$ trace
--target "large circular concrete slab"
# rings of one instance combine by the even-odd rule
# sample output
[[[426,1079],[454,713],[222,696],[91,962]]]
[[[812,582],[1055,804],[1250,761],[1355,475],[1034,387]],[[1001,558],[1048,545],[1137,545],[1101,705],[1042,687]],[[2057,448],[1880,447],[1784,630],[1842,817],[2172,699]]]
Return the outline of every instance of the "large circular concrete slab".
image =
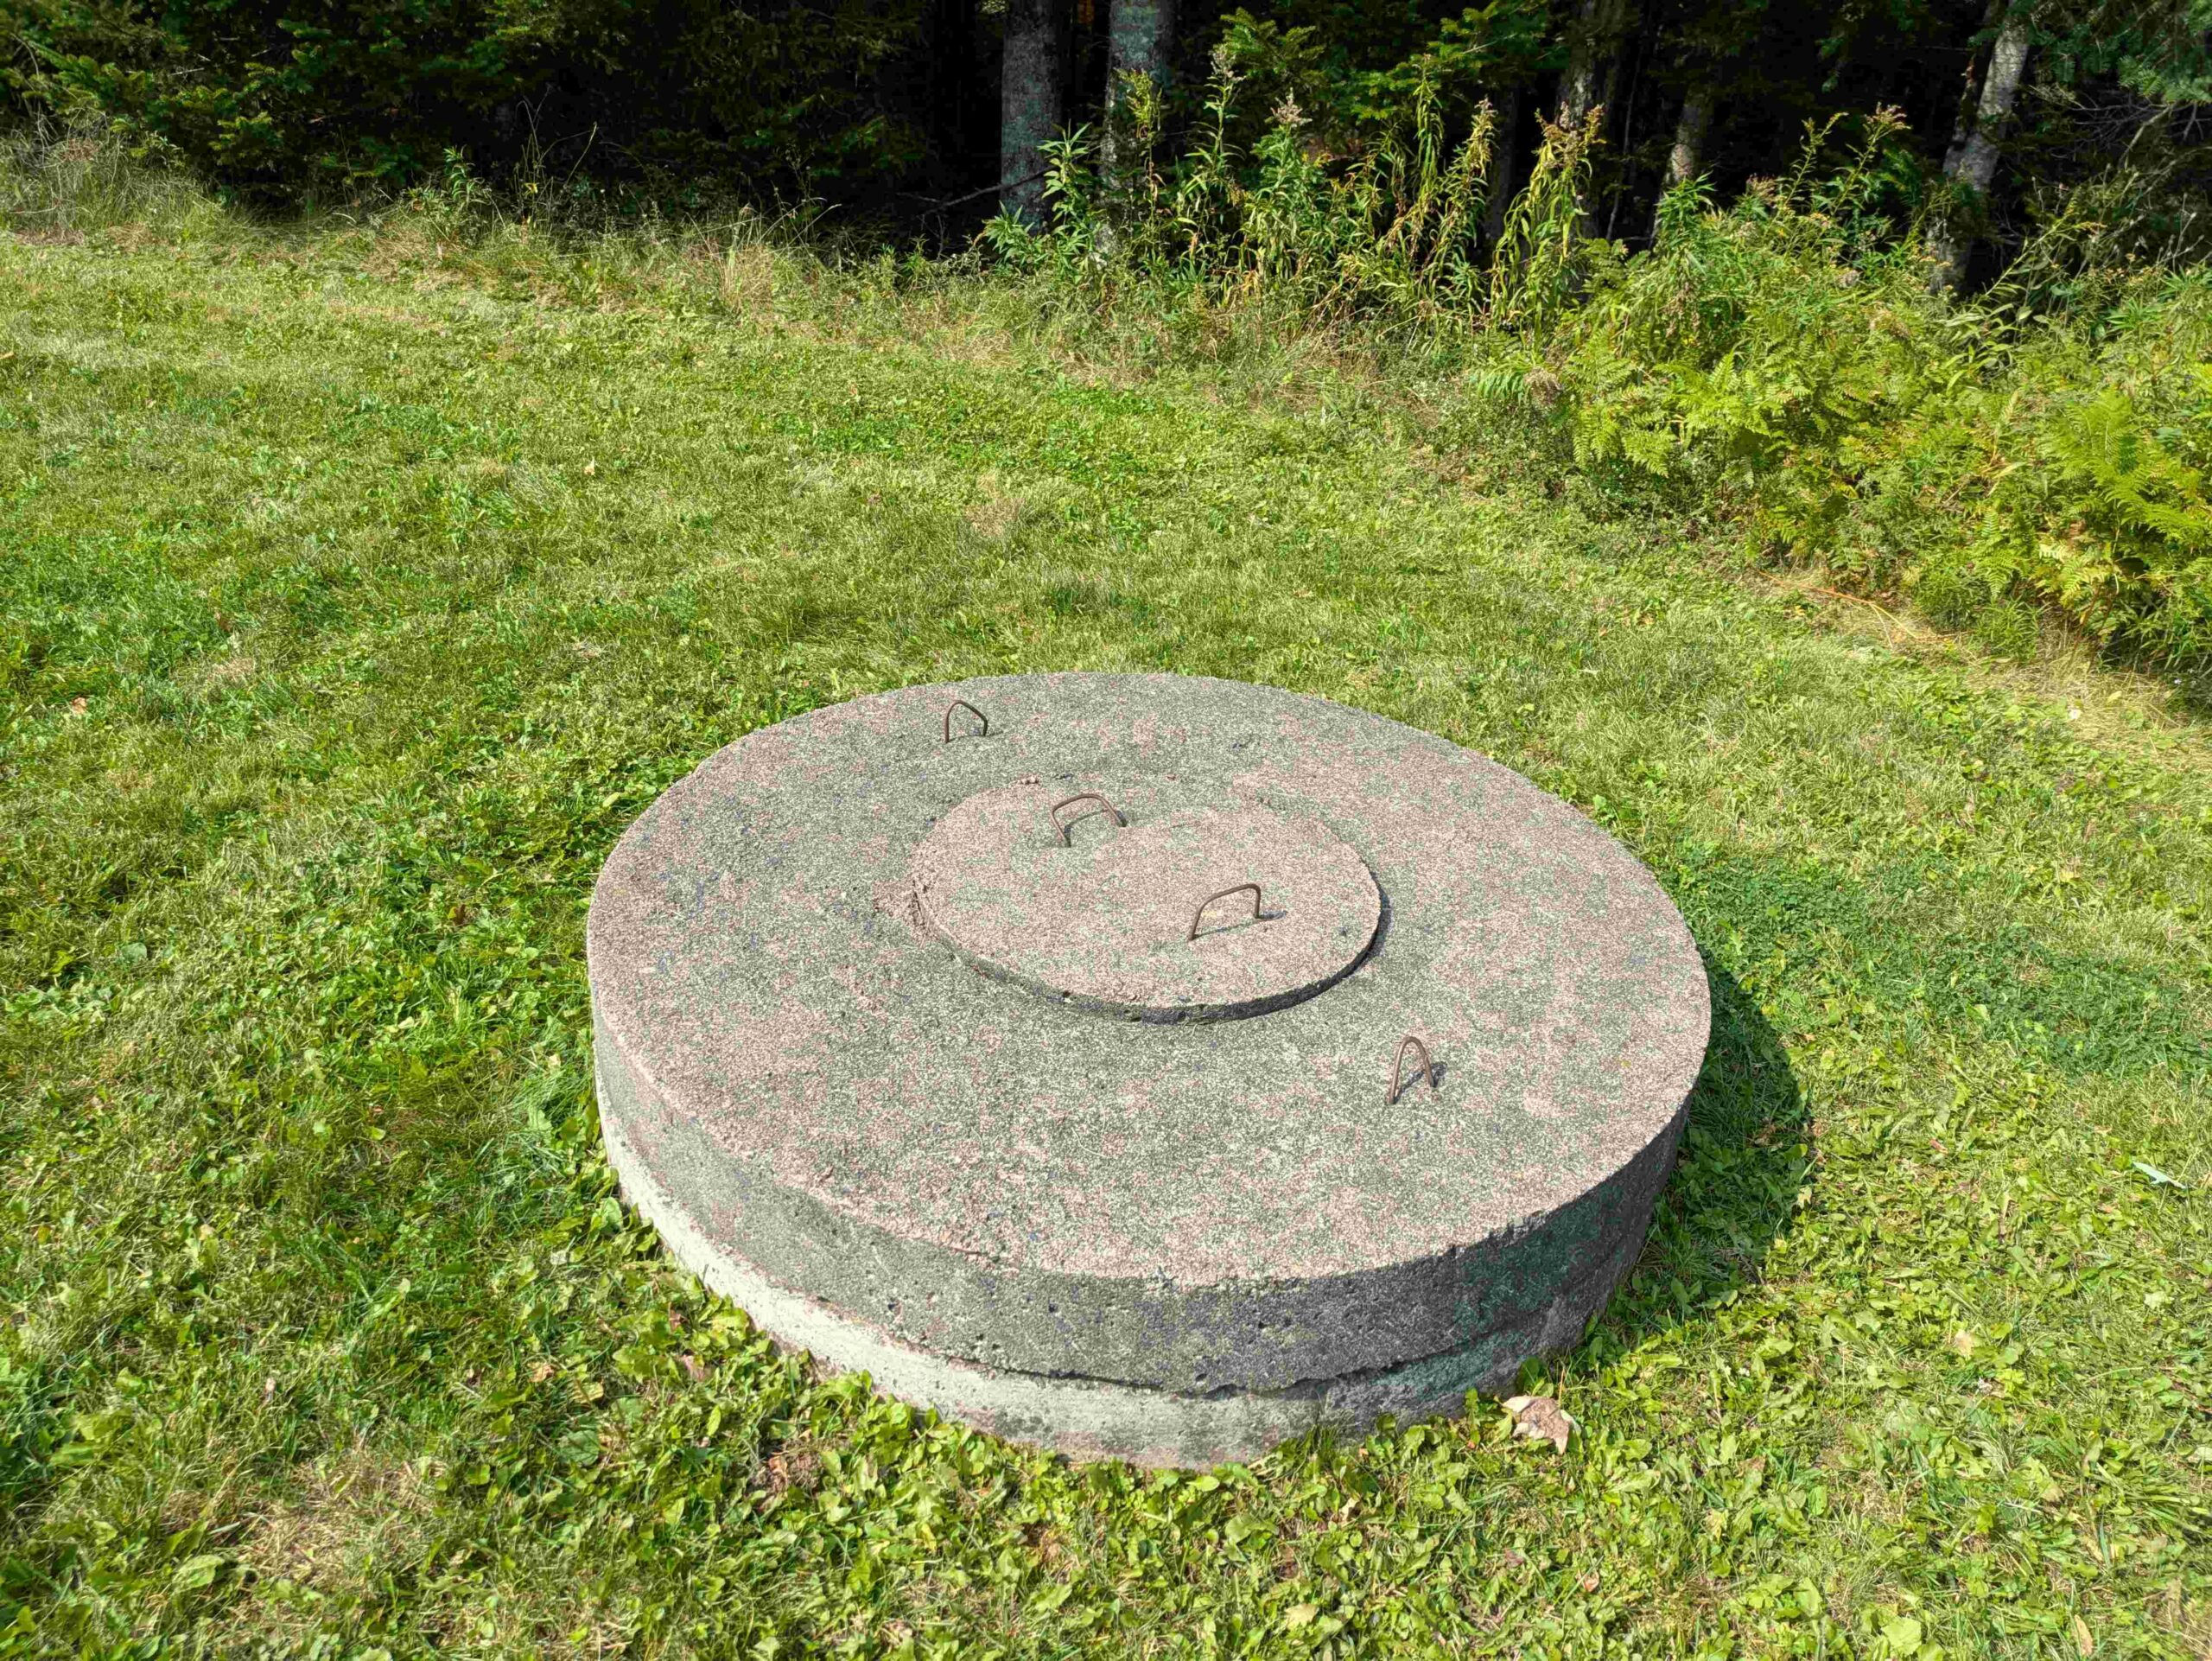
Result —
[[[1576,811],[1481,756],[1382,718],[1271,689],[1166,676],[1019,677],[893,692],[801,716],[734,743],[660,799],[626,835],[604,869],[588,926],[603,1128],[625,1188],[683,1257],[775,1332],[916,1401],[1066,1451],[1186,1463],[1250,1455],[1308,1425],[1453,1410],[1467,1388],[1498,1386],[1525,1358],[1572,1343],[1635,1257],[1673,1153],[1707,1031],[1707,980],[1679,914],[1635,859]],[[1129,824],[1080,823],[1069,851],[1093,851],[1128,831],[1223,816],[1283,871],[1300,836],[1323,900],[1263,903],[1255,926],[1223,901],[1199,939],[1246,967],[1210,977],[1194,956],[1136,964],[1207,878],[1160,852],[1163,877],[1089,891],[1092,918],[1122,932],[1122,978],[1094,978],[1020,926],[953,903],[1020,843],[938,835],[1007,801],[1053,803],[1087,789],[1107,795]],[[1437,1075],[1385,1098],[1393,1058],[1408,1033],[1424,1040]],[[1325,924],[1262,975],[1260,944],[1295,914]],[[988,716],[988,735],[943,736],[955,697]],[[1333,848],[1356,859],[1376,897],[1364,939],[1358,888]],[[1243,1019],[1127,1020],[1128,1011],[1225,1014],[1260,1001]]]

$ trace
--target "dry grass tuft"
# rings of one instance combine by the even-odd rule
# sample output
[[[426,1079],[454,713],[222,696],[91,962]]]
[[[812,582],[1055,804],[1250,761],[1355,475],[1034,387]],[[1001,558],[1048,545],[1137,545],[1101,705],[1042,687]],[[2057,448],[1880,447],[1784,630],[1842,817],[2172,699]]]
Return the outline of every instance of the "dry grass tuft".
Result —
[[[299,1467],[293,1474],[294,1493],[254,1518],[238,1552],[240,1566],[265,1579],[296,1582],[327,1593],[359,1589],[367,1562],[405,1556],[426,1537],[431,1494],[422,1461],[397,1461],[358,1441],[340,1456]]]

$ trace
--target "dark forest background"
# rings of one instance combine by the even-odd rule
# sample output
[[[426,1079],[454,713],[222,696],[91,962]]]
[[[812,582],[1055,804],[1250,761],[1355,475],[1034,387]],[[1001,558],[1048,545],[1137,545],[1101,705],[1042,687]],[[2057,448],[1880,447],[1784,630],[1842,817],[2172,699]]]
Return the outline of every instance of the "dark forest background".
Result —
[[[111,121],[140,143],[176,151],[239,198],[274,203],[345,200],[435,178],[458,161],[495,188],[683,209],[729,201],[813,207],[839,223],[950,246],[990,216],[1008,167],[1001,118],[1022,103],[1067,129],[1097,124],[1108,104],[1112,0],[0,0],[0,95],[15,118]],[[1722,197],[1793,163],[1809,120],[1901,111],[1909,137],[1892,149],[1897,202],[1909,212],[1961,148],[2007,38],[2021,49],[2018,90],[1980,209],[1980,269],[1994,269],[2068,184],[2128,167],[2147,184],[2152,239],[2187,239],[2211,178],[2204,141],[2212,132],[2212,0],[2107,4],[1989,0],[1502,0],[1472,9],[1428,0],[1285,0],[1236,10],[1197,0],[1154,21],[1171,152],[1199,112],[1211,54],[1232,32],[1251,59],[1244,72],[1300,101],[1316,143],[1350,152],[1420,88],[1463,121],[1485,99],[1499,112],[1499,174],[1524,176],[1546,118],[1601,107],[1591,227],[1633,246],[1646,239],[1670,165],[1707,175]],[[1009,56],[1015,37],[1044,53]]]

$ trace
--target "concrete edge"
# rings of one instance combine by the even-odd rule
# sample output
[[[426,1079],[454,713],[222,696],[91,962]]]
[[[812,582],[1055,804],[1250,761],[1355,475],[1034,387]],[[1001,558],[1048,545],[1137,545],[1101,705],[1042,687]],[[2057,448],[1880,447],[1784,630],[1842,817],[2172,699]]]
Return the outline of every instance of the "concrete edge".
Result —
[[[1586,1295],[1617,1256],[1633,1262],[1674,1160],[1688,1106],[1634,1160],[1560,1212],[1525,1218],[1478,1242],[1425,1259],[1302,1282],[1231,1281],[1183,1289],[1161,1306],[1157,1284],[988,1264],[829,1212],[826,1222],[802,1191],[760,1179],[753,1161],[732,1157],[694,1120],[667,1108],[650,1076],[632,1066],[620,1042],[601,1023],[595,1027],[594,1071],[602,1125],[619,1125],[631,1159],[669,1212],[683,1216],[709,1253],[814,1308],[832,1310],[904,1348],[999,1374],[1126,1385],[1140,1391],[1194,1398],[1230,1391],[1265,1395],[1382,1376],[1513,1334],[1548,1351],[1560,1306],[1596,1309],[1611,1288]],[[1270,1324],[1300,1333],[1298,1354],[1259,1355],[1264,1371],[1244,1352]],[[1009,1346],[1058,1305],[1062,1342]],[[1084,1341],[1080,1329],[1102,1321],[1121,1342]],[[1166,1353],[1174,1365],[1137,1371],[1128,1362],[1156,1361]],[[902,1324],[915,1311],[931,1323],[921,1332]],[[1409,1317],[1449,1312],[1420,1329]]]
[[[711,1290],[741,1307],[762,1331],[785,1347],[804,1351],[831,1372],[865,1371],[878,1391],[996,1435],[1083,1461],[1116,1459],[1146,1467],[1198,1467],[1258,1460],[1278,1445],[1325,1424],[1345,1433],[1365,1434],[1385,1415],[1404,1422],[1459,1415],[1470,1392],[1497,1393],[1509,1389],[1522,1361],[1572,1347],[1636,1261],[1644,1233],[1640,1227],[1592,1272],[1565,1289],[1536,1320],[1487,1334],[1470,1347],[1360,1374],[1263,1391],[1228,1390],[1193,1396],[1125,1384],[995,1369],[930,1353],[775,1282],[712,1244],[684,1206],[659,1185],[615,1119],[606,1114],[601,1095],[601,1135],[622,1195],[655,1228],[673,1257]]]

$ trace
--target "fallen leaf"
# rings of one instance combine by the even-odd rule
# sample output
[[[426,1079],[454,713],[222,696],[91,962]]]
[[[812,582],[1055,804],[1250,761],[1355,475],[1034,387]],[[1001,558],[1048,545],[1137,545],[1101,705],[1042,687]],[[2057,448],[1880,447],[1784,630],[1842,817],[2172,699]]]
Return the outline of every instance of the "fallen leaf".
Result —
[[[819,1455],[811,1448],[802,1448],[793,1450],[783,1450],[771,1456],[766,1463],[764,1485],[770,1494],[779,1495],[793,1486],[804,1492],[811,1492],[819,1485],[821,1464]]]
[[[1554,1398],[1547,1396],[1516,1396],[1503,1403],[1515,1420],[1514,1435],[1551,1441],[1558,1451],[1564,1452],[1577,1422]]]
[[[679,1358],[682,1367],[694,1384],[705,1382],[709,1376],[709,1369],[693,1354],[686,1352]]]
[[[88,700],[86,697],[79,696],[73,698],[69,706],[70,711],[73,715],[84,715],[88,708]]]
[[[2095,1646],[2093,1633],[2083,1619],[2077,1613],[2072,1620],[2072,1634],[2077,1652],[2085,1658],[2093,1655]]]

